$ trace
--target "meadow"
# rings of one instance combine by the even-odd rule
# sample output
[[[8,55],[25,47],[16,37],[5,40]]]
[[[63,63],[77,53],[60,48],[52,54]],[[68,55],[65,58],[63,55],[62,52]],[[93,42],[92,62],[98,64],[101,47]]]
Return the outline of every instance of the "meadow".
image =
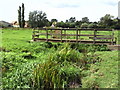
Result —
[[[29,42],[30,39],[31,41],[32,35],[32,29],[23,29],[15,30],[11,28],[7,29],[4,29],[0,30],[2,34],[1,33],[2,41],[2,45],[0,48],[1,51],[0,54],[2,57],[2,87],[7,89],[14,88],[67,88],[94,88],[92,89],[101,88],[118,88],[118,51],[110,51],[106,45],[79,44],[73,43],[62,43],[40,42]],[[115,36],[118,37],[118,31],[115,31]]]

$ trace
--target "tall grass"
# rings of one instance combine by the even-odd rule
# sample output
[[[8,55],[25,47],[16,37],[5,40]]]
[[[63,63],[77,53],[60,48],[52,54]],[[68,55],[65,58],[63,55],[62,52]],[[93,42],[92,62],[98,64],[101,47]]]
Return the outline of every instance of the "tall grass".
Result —
[[[64,45],[58,48],[57,51],[49,54],[48,58],[45,62],[38,64],[33,73],[34,78],[33,79],[33,85],[34,87],[43,88],[65,88],[72,87],[76,88],[77,87],[81,87],[81,80],[82,76],[81,71],[86,68],[88,67],[87,64],[91,64],[92,61],[96,61],[97,63],[98,57],[97,59],[93,58],[95,56],[91,56],[87,57],[87,55],[83,54],[78,51],[69,47],[71,46],[68,44],[64,44]],[[87,52],[86,54],[88,54]]]

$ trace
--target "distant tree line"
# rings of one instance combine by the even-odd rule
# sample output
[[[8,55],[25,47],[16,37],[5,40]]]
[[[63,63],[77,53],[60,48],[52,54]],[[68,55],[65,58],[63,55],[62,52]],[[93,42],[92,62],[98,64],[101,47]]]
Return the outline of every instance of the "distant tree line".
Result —
[[[97,22],[90,22],[88,18],[89,17],[83,17],[82,20],[76,21],[75,17],[71,17],[68,21],[67,19],[66,22],[64,22],[62,21],[57,23],[56,25],[57,27],[68,28],[77,28],[75,27],[80,28],[109,28],[120,29],[120,22],[118,18],[115,18],[109,14],[104,15],[106,16],[101,17],[99,21]]]
[[[42,27],[46,26],[49,27],[53,25],[54,25],[54,27],[70,28],[109,28],[120,29],[120,20],[117,18],[113,18],[115,17],[109,14],[104,15],[106,16],[101,17],[99,21],[95,22],[90,22],[89,18],[88,17],[84,17],[80,20],[76,20],[76,18],[75,17],[71,17],[67,20],[65,22],[61,21],[59,23],[57,19],[51,19],[50,22],[47,18],[47,16],[45,12],[39,11],[35,10],[37,11],[30,12],[29,15],[29,19],[28,21],[29,27],[33,28]],[[22,2],[22,13],[21,11],[21,7],[19,6],[18,14],[18,18],[19,26],[23,28],[24,28],[25,24],[24,15],[24,5]]]
[[[71,17],[67,20],[65,22],[61,21],[59,23],[57,19],[51,19],[51,21],[48,20],[46,14],[44,12],[40,11],[32,11],[34,12],[30,12],[29,15],[29,23],[30,27],[38,27],[51,26],[53,23],[55,27],[70,28],[109,28],[120,29],[120,25],[119,20],[118,18],[114,18],[114,16],[109,15],[111,14],[106,14],[105,16],[101,17],[99,21],[97,22],[90,22],[89,18],[87,17],[83,17],[82,20],[76,20],[76,19],[75,17]]]

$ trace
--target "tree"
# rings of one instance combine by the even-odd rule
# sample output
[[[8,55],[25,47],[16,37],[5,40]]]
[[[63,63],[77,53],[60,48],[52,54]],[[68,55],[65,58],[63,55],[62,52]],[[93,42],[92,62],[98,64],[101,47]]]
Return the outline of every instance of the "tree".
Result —
[[[109,14],[104,15],[106,16],[100,18],[99,25],[103,26],[101,27],[110,28],[113,24],[113,19],[114,17]]]
[[[58,27],[60,27],[65,28],[66,24],[62,21],[60,22],[59,22],[55,25]]]
[[[30,12],[29,15],[29,23],[30,27],[34,28],[39,27],[43,27],[48,25],[48,20],[46,15],[47,14],[41,11],[32,11],[34,12]]]
[[[81,21],[76,21],[75,24],[75,26],[80,27],[82,23]]]
[[[19,27],[21,27],[21,7],[19,5],[18,15],[18,19]]]
[[[82,23],[89,23],[89,21],[88,17],[83,17],[82,19]]]
[[[75,23],[76,19],[75,17],[71,17],[69,20],[69,22],[73,23],[74,21]]]
[[[69,28],[75,28],[75,23],[70,23],[69,26]]]
[[[51,19],[50,24],[51,26],[54,22],[55,23],[59,21],[56,19]]]
[[[54,22],[58,22],[58,20],[56,19],[51,19],[52,24]]]
[[[25,8],[24,9],[24,4],[22,2],[22,14],[21,11],[21,6],[19,6],[18,15],[18,20],[20,29],[21,27],[24,28],[25,24],[24,16],[24,12]]]
[[[113,27],[112,28],[116,29],[120,29],[120,19],[116,18],[113,20]]]
[[[24,16],[24,12],[25,8],[24,7],[24,3],[22,3],[22,16],[21,23],[21,27],[24,28],[25,24]]]
[[[64,21],[67,23],[70,21],[68,20]]]

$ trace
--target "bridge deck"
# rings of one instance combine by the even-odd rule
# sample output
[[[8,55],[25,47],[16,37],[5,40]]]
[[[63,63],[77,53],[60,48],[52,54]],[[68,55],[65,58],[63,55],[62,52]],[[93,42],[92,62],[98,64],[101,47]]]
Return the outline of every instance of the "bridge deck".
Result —
[[[77,39],[79,40],[73,39],[62,39],[64,40],[58,39],[48,39],[38,38],[34,38],[33,42],[34,41],[41,41],[54,42],[68,42],[75,43],[73,42],[84,43],[92,43],[93,45],[94,41],[88,40],[83,40]],[[104,44],[102,43],[107,44],[111,44],[111,42],[109,41],[95,41],[96,44]],[[114,44],[117,42],[113,41]]]

